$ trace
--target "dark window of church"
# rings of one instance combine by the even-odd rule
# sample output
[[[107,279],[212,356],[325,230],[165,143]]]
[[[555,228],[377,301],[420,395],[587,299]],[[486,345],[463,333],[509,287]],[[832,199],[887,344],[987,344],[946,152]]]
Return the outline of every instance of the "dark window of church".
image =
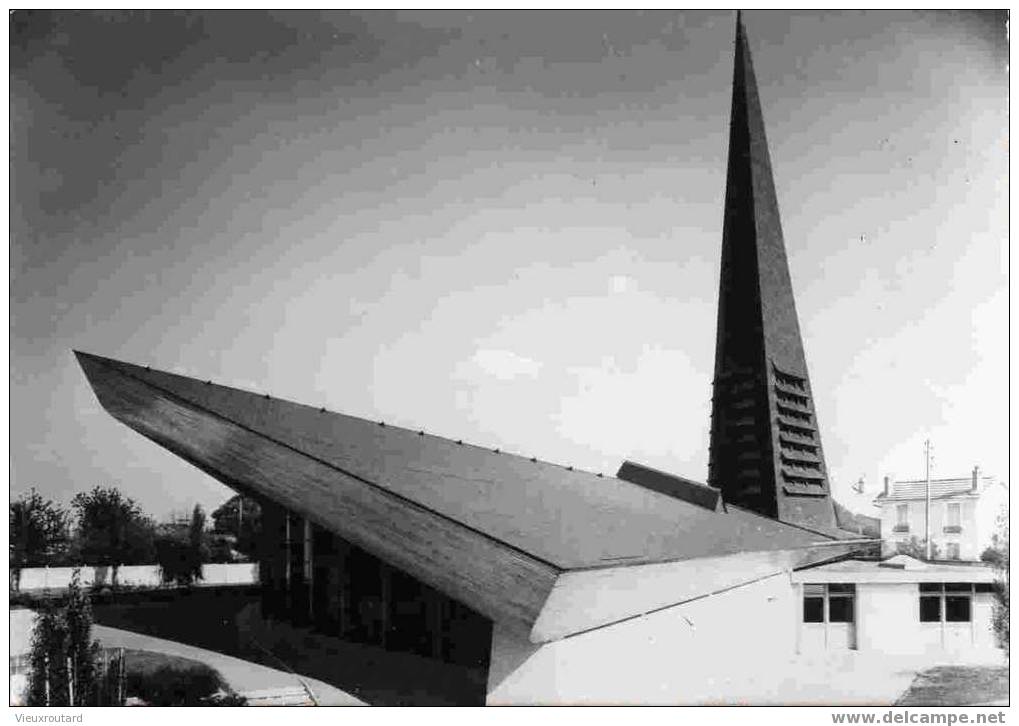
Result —
[[[940,595],[933,595],[929,596],[920,596],[920,622],[941,622],[940,609],[941,599]]]
[[[971,611],[972,596],[975,589],[973,583],[920,583],[920,622],[941,622],[943,617],[943,622],[971,622]]]
[[[803,589],[804,600],[803,605],[803,622],[808,623],[850,623],[854,621],[855,584],[831,583],[829,584],[804,584]]]
[[[971,598],[969,595],[961,596],[952,596],[950,595],[945,597],[945,618],[946,622],[969,622],[971,619]]]
[[[845,597],[830,597],[829,602],[829,622],[836,623],[850,623],[854,622],[853,611],[853,599],[851,596]]]
[[[820,623],[824,622],[824,601],[823,597],[804,597],[803,621],[806,623]]]

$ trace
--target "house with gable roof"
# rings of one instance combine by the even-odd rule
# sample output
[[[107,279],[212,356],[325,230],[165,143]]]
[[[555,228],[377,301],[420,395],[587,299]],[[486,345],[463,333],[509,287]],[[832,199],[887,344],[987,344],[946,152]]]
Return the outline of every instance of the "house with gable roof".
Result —
[[[1008,489],[1005,483],[991,476],[981,475],[979,468],[975,466],[970,477],[960,477],[932,479],[930,483],[930,535],[933,547],[933,559],[976,561],[991,543],[996,530],[996,519],[1008,502]],[[922,543],[926,537],[926,480],[893,481],[886,476],[884,489],[873,501],[880,512],[881,534],[884,552],[891,553],[905,549],[913,538]]]

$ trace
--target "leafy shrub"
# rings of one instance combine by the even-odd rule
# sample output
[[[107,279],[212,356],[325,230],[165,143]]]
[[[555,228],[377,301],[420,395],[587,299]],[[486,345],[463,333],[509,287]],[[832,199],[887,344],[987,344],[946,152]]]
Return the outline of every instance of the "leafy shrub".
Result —
[[[126,654],[126,694],[154,706],[187,706],[220,705],[225,700],[227,705],[243,705],[243,699],[231,693],[217,671],[204,663],[168,655],[143,651],[131,651]]]
[[[897,545],[897,552],[901,554],[905,554],[919,560],[927,560],[926,549],[925,544],[926,540],[913,535],[906,543]],[[931,560],[940,560],[941,554],[936,542],[932,542],[931,549]]]
[[[202,705],[203,701],[220,690],[221,682],[218,674],[210,668],[199,668],[183,671],[171,666],[163,666],[150,673],[129,672],[127,678],[127,692],[154,706]]]
[[[992,621],[992,628],[998,643],[1003,648],[1006,658],[1010,656],[1010,596],[1009,592],[1010,550],[1009,525],[1007,508],[1003,508],[999,514],[996,523],[997,531],[993,536],[991,546],[982,553],[981,560],[990,564],[996,570],[995,599]]]

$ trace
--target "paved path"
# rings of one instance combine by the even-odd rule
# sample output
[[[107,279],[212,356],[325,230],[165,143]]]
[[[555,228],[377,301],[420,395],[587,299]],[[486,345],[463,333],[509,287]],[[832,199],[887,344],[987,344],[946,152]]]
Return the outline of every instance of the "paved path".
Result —
[[[319,706],[339,706],[366,705],[355,697],[321,681],[277,670],[219,653],[151,636],[104,626],[96,625],[93,630],[95,636],[104,647],[119,647],[163,653],[187,658],[204,663],[218,671],[229,686],[238,693],[255,691],[264,692],[274,690],[291,691],[302,686],[302,681],[310,687]]]
[[[120,647],[163,653],[190,659],[206,664],[218,671],[231,689],[239,693],[253,692],[291,692],[302,687],[302,681],[310,687],[319,705],[324,706],[357,706],[366,704],[353,696],[333,686],[317,680],[277,670],[212,651],[152,636],[95,624],[92,635],[105,647],[114,648]],[[28,652],[35,613],[30,610],[11,610],[10,615],[11,655]]]

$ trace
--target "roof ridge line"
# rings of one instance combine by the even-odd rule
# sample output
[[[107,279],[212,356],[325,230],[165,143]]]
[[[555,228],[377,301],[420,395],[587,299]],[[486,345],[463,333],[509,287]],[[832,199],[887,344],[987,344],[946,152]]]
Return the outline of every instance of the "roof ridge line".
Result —
[[[375,420],[336,410],[329,409],[324,406],[317,407],[255,390],[218,382],[211,379],[204,380],[191,376],[120,360],[72,349],[73,353],[95,358],[100,361],[142,368],[147,371],[152,371],[234,390],[246,394],[268,398],[309,409],[341,416],[360,421],[402,431],[412,435],[427,436],[452,444],[476,448],[491,453],[502,454],[583,474],[588,474],[594,477],[621,480],[614,475],[518,453],[497,446],[493,447],[459,439],[454,439],[419,428],[416,429],[401,425],[388,423],[383,420]]]

